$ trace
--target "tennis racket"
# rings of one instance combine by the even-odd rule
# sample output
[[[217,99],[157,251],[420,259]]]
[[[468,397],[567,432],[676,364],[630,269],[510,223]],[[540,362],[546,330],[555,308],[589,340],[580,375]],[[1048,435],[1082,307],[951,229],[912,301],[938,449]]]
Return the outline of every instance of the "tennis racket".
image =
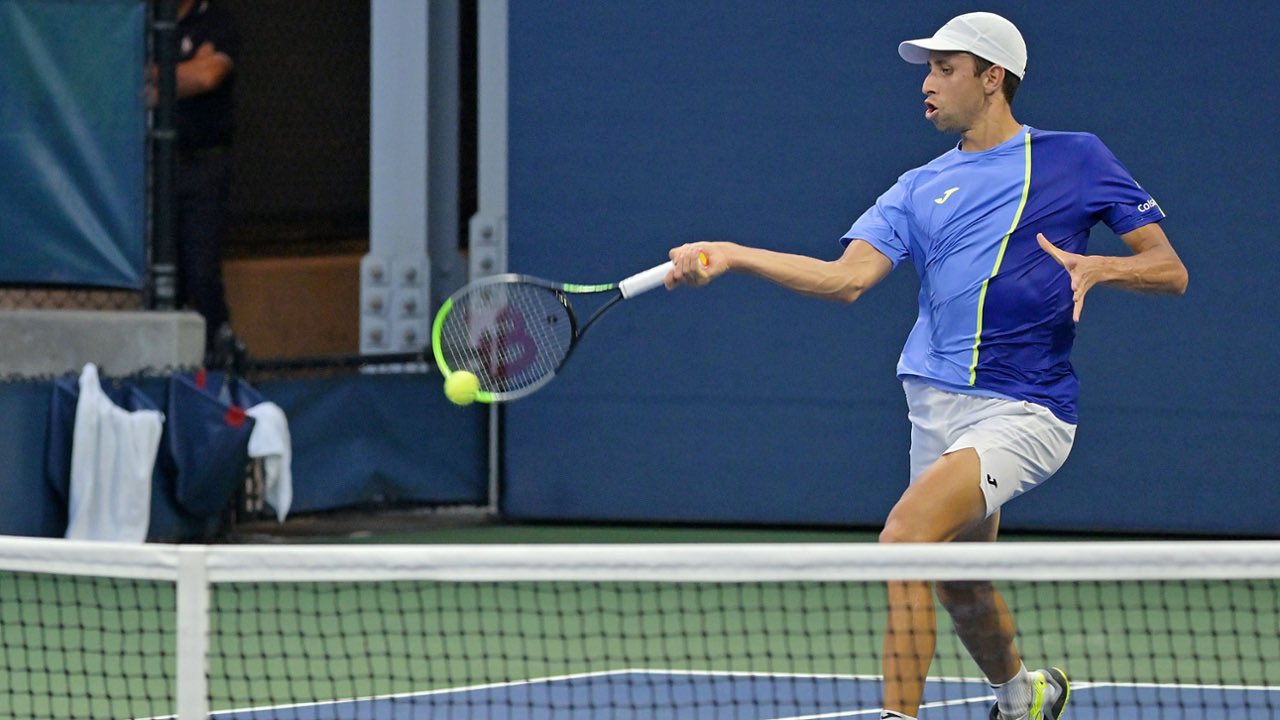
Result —
[[[437,365],[447,380],[452,373],[465,370],[475,374],[480,384],[474,399],[486,403],[503,402],[525,397],[549,383],[566,362],[588,329],[614,305],[661,286],[673,263],[667,262],[613,283],[591,285],[553,282],[522,274],[497,274],[468,284],[446,300],[435,317],[432,332],[432,344]],[[585,323],[580,323],[570,296],[610,293],[609,299],[591,314]]]

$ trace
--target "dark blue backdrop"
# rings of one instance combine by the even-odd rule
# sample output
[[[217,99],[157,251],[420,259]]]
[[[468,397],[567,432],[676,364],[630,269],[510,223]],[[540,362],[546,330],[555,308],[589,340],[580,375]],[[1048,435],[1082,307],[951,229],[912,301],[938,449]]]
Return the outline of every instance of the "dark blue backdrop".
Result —
[[[1186,298],[1148,297],[1099,288],[1089,295],[1074,358],[1083,383],[1080,432],[1072,458],[1051,483],[1008,508],[1005,525],[1012,528],[1278,534],[1280,413],[1271,376],[1276,364],[1277,219],[1275,159],[1280,153],[1272,112],[1280,93],[1262,72],[1280,26],[1280,4],[1233,2],[1231,9],[1179,0],[1123,3],[986,3],[1021,26],[1031,51],[1027,77],[1014,106],[1017,119],[1040,128],[1091,131],[1102,137],[1170,215],[1164,226],[1192,273]],[[897,41],[926,35],[973,4],[949,2],[823,2],[655,0],[643,4],[582,2],[511,3],[510,268],[573,281],[609,281],[663,260],[671,244],[717,237],[823,257],[838,255],[837,237],[900,173],[945,151],[955,139],[938,135],[921,116],[922,69],[897,58]],[[512,518],[878,525],[906,482],[907,425],[893,364],[914,316],[915,274],[902,268],[852,307],[795,297],[760,281],[732,277],[707,290],[643,296],[605,320],[551,387],[510,407],[506,417],[504,510]],[[1103,227],[1094,232],[1091,252],[1121,254],[1124,246]]]

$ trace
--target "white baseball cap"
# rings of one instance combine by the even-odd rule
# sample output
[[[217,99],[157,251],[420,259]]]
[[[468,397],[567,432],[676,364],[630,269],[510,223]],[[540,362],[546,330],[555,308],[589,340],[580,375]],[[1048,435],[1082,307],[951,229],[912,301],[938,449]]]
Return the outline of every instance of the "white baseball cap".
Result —
[[[932,37],[901,42],[898,49],[901,58],[914,64],[927,64],[930,51],[966,51],[1002,67],[1020,78],[1024,77],[1027,58],[1026,45],[1019,31],[1012,22],[996,14],[985,12],[976,12],[957,16],[940,28]]]

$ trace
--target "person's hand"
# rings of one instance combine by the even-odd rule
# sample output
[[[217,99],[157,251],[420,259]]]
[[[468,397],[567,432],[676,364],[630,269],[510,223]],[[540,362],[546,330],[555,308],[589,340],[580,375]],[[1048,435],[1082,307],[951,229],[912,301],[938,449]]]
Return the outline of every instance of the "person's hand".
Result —
[[[1036,235],[1040,246],[1046,252],[1068,272],[1070,278],[1074,304],[1073,319],[1078,323],[1080,319],[1086,293],[1095,285],[1103,279],[1102,274],[1104,259],[1095,256],[1081,255],[1063,250],[1055,246],[1042,233]]]
[[[669,250],[669,257],[673,263],[673,268],[663,281],[668,290],[683,284],[696,287],[705,285],[726,272],[729,268],[726,252],[728,243],[708,243],[704,242],[683,245]]]

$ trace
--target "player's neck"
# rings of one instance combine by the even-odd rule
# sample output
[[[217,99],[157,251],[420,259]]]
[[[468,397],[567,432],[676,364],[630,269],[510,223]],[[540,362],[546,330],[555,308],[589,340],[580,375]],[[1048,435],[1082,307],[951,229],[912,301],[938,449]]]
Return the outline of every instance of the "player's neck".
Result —
[[[961,134],[960,150],[966,152],[978,152],[988,150],[1000,145],[1014,137],[1021,131],[1022,127],[1013,117],[1007,105],[992,107],[978,118],[977,122]]]

